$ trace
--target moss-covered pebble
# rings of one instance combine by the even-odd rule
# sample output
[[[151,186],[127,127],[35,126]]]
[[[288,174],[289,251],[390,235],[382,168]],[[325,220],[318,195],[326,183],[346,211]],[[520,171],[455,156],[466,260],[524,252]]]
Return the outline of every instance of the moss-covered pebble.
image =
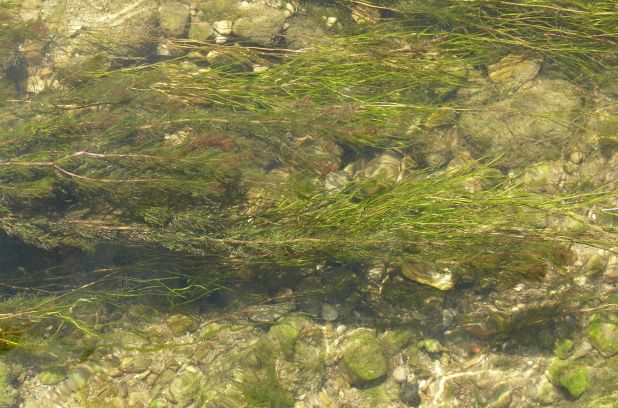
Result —
[[[279,346],[281,351],[287,354],[287,353],[291,352],[303,326],[307,323],[307,318],[299,315],[290,315],[281,319],[274,325],[270,329],[268,333],[268,338],[273,341],[277,345]]]
[[[59,368],[51,368],[44,370],[38,375],[38,379],[40,380],[42,384],[49,385],[53,385],[57,384],[62,381],[66,377],[66,373],[63,369]]]
[[[417,346],[420,350],[424,348],[427,352],[432,353],[437,353],[441,351],[442,351],[442,347],[438,340],[432,339],[426,339],[421,341],[420,341]]]
[[[584,367],[572,362],[566,362],[556,358],[554,358],[546,373],[547,378],[555,385],[566,390],[571,397],[576,399],[582,396],[585,391],[589,389],[591,385],[589,377]]]
[[[382,383],[370,388],[365,389],[361,391],[362,397],[373,406],[377,406],[381,404],[388,406],[392,406],[399,402],[399,396],[400,386],[394,379],[388,379]]]
[[[353,332],[350,336],[348,345],[344,352],[340,365],[346,377],[351,384],[356,385],[363,385],[379,379],[385,375],[387,371],[387,363],[380,344],[377,340],[373,331],[365,329],[360,329]]]
[[[605,357],[610,357],[618,353],[618,326],[615,319],[605,319],[599,314],[597,314],[592,317],[588,330],[591,345]]]
[[[175,1],[163,4],[159,9],[159,24],[164,33],[170,36],[182,36],[186,31],[189,20],[189,7],[181,2]]]
[[[573,341],[569,339],[564,339],[556,341],[554,351],[554,355],[564,360],[567,359],[573,350]]]

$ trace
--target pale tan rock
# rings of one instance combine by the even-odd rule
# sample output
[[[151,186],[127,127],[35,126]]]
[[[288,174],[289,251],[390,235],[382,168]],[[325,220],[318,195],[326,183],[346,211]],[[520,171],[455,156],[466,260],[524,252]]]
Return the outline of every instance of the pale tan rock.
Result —
[[[409,279],[444,291],[451,289],[454,285],[455,281],[453,273],[445,269],[441,271],[434,265],[417,262],[404,262],[401,266],[402,274]]]

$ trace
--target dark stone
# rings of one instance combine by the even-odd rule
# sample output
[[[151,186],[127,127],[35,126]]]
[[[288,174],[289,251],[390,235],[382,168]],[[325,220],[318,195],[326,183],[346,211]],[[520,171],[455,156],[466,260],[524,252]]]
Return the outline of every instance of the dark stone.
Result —
[[[418,392],[419,390],[418,384],[415,380],[414,382],[406,382],[402,383],[400,390],[399,396],[401,401],[411,407],[418,407],[420,404],[420,397]]]

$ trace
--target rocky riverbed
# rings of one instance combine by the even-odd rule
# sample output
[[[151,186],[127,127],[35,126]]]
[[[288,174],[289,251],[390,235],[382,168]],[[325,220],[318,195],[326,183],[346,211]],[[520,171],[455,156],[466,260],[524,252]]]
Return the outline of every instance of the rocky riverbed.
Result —
[[[287,406],[304,407],[349,406],[376,407],[485,407],[561,406],[613,407],[618,396],[616,387],[618,354],[618,322],[613,311],[618,299],[613,289],[616,264],[614,257],[592,276],[584,269],[497,291],[458,289],[443,292],[407,280],[398,274],[383,289],[382,302],[364,291],[366,275],[348,270],[342,283],[342,270],[307,271],[296,287],[284,287],[273,299],[257,303],[249,282],[237,288],[228,305],[205,303],[199,307],[181,308],[171,315],[162,304],[133,303],[117,310],[84,302],[74,309],[75,315],[96,318],[101,331],[88,335],[68,326],[40,327],[40,335],[49,337],[48,347],[31,350],[15,350],[2,356],[3,406],[42,407],[112,406],[117,407],[196,407]],[[322,285],[345,286],[350,290],[314,295]]]

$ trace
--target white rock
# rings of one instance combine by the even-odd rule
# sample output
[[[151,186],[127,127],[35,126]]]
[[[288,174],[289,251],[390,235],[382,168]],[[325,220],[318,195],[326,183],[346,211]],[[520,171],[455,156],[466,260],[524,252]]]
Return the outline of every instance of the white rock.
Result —
[[[331,28],[335,25],[337,21],[337,17],[331,16],[326,19],[326,26],[330,28]]]
[[[187,138],[189,136],[187,132],[181,130],[177,132],[172,134],[165,134],[164,139],[166,144],[172,146],[176,146],[182,144]]]
[[[583,158],[583,153],[578,150],[576,150],[571,153],[569,158],[572,163],[578,164],[582,162]]]
[[[161,56],[171,56],[172,53],[171,52],[167,44],[163,43],[158,43],[157,46],[156,51],[156,55]]]
[[[268,66],[256,64],[257,65],[253,65],[253,72],[260,73],[267,71],[269,68]]]
[[[284,16],[287,18],[294,16],[296,13],[296,8],[290,3],[286,3],[285,5]]]
[[[401,383],[407,381],[408,375],[408,370],[406,366],[398,366],[393,370],[392,375],[393,379],[398,382]]]
[[[233,28],[233,22],[229,20],[220,20],[213,23],[213,29],[219,34],[223,36],[229,35],[232,34]]]
[[[325,190],[329,193],[335,193],[341,191],[344,186],[348,183],[350,178],[349,174],[343,171],[336,171],[328,174],[325,178],[324,184]]]

